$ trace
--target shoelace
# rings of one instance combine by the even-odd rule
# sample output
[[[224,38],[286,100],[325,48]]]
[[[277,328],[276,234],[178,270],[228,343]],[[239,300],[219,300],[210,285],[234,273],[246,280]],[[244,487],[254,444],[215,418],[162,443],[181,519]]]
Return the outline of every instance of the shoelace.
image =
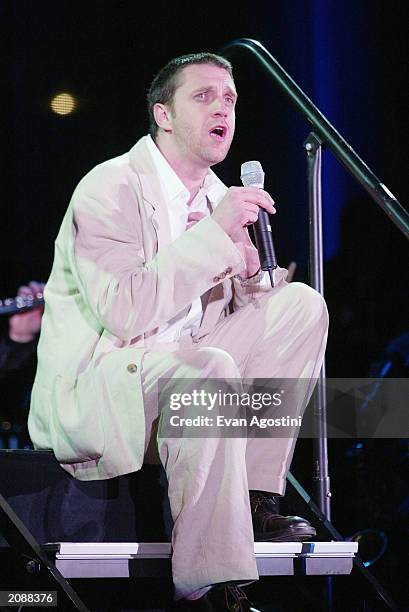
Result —
[[[226,605],[227,609],[233,612],[238,612],[246,610],[246,609],[242,607],[242,601],[248,601],[247,597],[242,589],[236,585],[229,585],[225,591]],[[229,596],[231,596],[233,600],[229,602]]]
[[[256,512],[258,508],[262,505],[265,500],[260,494],[260,496],[252,495],[251,498],[251,508],[253,512]]]
[[[267,507],[272,504],[275,510],[274,497],[269,498],[264,495],[265,494],[259,493],[252,493],[251,496],[251,508],[253,512],[257,511],[259,507],[267,506]]]

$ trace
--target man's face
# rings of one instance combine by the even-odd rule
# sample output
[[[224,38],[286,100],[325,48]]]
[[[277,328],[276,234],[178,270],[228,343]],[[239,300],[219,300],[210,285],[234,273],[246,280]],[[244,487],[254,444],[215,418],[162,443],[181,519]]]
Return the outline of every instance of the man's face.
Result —
[[[170,110],[170,128],[176,147],[181,154],[189,158],[192,162],[204,167],[208,167],[220,162],[226,157],[233,138],[235,126],[235,106],[237,95],[234,82],[227,70],[211,64],[193,64],[185,68],[179,75],[180,83],[175,92],[172,106]]]

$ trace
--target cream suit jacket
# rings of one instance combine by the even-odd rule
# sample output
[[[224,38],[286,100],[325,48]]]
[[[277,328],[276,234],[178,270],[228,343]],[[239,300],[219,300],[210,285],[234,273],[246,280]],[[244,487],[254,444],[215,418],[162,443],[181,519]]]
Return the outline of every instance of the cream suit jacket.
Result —
[[[158,327],[171,319],[195,299],[206,294],[207,298],[198,338],[208,333],[225,313],[229,302],[236,309],[246,304],[260,287],[245,288],[234,276],[243,271],[243,259],[230,238],[210,216],[202,220],[172,243],[166,203],[144,136],[128,153],[98,165],[77,185],[56,240],[53,268],[45,290],[45,308],[38,350],[38,367],[34,385],[28,424],[32,440],[36,449],[52,449],[61,465],[75,477],[82,480],[103,479],[139,470],[143,462],[145,429],[140,371],[144,352],[153,348]],[[219,181],[222,195],[228,189]]]

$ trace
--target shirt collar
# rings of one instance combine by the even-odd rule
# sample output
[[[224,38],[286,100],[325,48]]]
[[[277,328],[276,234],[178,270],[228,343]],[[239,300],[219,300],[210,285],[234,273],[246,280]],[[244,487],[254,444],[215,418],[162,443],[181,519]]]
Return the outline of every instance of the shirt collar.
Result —
[[[154,165],[158,173],[164,190],[166,195],[169,199],[171,201],[182,195],[189,197],[189,193],[187,189],[165,158],[149,134],[147,137],[147,146],[153,160]]]
[[[152,158],[155,167],[158,173],[164,190],[170,201],[182,196],[188,201],[189,197],[189,192],[161,152],[149,134],[146,139],[147,146]],[[226,188],[220,179],[215,175],[213,171],[209,169],[200,191],[206,196],[212,204],[216,204],[225,193]]]

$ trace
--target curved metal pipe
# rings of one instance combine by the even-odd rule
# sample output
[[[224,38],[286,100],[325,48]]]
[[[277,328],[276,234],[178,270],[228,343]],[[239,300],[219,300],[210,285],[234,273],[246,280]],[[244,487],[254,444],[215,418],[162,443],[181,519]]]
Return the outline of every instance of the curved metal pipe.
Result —
[[[247,38],[235,39],[220,50],[221,55],[230,56],[238,50],[247,50],[254,56],[273,79],[278,87],[291,101],[299,113],[307,119],[323,142],[333,153],[353,176],[357,179],[370,195],[381,207],[403,234],[409,239],[409,213],[399,202],[391,192],[376,176],[320,111],[279,63],[259,41]]]

